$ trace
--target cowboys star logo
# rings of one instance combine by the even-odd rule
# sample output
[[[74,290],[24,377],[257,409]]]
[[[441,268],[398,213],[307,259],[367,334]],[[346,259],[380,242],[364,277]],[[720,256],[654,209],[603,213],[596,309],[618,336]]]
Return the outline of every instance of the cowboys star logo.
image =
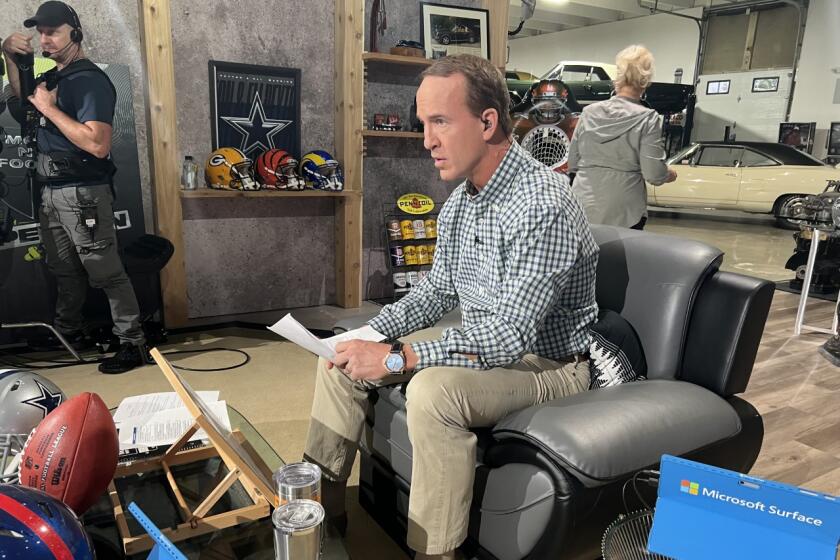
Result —
[[[62,402],[63,397],[61,393],[53,393],[38,381],[36,379],[35,382],[40,391],[41,395],[21,402],[24,404],[33,406],[42,410],[44,418],[50,412],[59,406]]]
[[[273,138],[293,122],[288,120],[266,118],[261,98],[258,91],[252,103],[248,117],[220,117],[243,136],[239,149],[248,156],[255,151],[266,151],[275,147]]]

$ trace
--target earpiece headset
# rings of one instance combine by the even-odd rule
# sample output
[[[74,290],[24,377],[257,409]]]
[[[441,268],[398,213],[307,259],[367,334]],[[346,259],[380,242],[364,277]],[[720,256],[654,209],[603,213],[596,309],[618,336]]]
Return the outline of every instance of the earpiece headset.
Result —
[[[482,121],[484,124],[484,129],[486,130],[490,128],[491,127],[491,123],[490,121],[486,119],[482,119]]]
[[[71,25],[72,29],[70,34],[70,38],[72,42],[77,43],[81,43],[83,39],[83,32],[79,17],[76,11],[69,5],[65,4],[71,15],[72,21]]]

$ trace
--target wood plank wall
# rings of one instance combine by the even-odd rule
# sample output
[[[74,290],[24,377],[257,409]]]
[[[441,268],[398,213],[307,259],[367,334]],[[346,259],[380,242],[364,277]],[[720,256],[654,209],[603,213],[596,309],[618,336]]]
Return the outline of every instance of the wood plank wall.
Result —
[[[149,148],[157,229],[158,233],[173,243],[175,250],[173,257],[161,273],[161,282],[165,323],[168,328],[180,327],[187,323],[188,309],[180,192],[179,148],[177,135],[176,106],[170,8],[170,0],[139,0],[141,42],[144,59],[148,103],[147,112],[149,127]]]
[[[335,0],[335,135],[336,157],[344,165],[345,181],[345,190],[355,195],[336,200],[336,252],[336,291],[337,303],[343,307],[360,307],[362,299],[362,225],[363,207],[362,203],[363,149],[361,131],[363,123],[364,97],[364,71],[362,59],[364,40],[364,23],[365,11],[364,0]]]

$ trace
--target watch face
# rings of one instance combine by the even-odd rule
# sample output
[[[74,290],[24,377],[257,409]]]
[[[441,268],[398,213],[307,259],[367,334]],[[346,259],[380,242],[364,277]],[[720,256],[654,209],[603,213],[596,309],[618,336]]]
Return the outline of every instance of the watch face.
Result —
[[[400,372],[403,368],[404,364],[404,360],[400,354],[389,354],[385,362],[386,367],[389,371],[394,372]]]

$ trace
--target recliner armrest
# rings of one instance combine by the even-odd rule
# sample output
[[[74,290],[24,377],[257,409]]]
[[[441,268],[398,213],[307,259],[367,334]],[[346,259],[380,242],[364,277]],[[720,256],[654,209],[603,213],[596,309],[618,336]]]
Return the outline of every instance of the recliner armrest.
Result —
[[[585,392],[532,407],[510,415],[495,426],[493,436],[498,440],[520,439],[538,447],[554,459],[587,487],[598,487],[659,462],[662,454],[682,455],[738,434],[741,428],[740,418],[730,404],[713,392],[688,382],[668,380],[647,380]]]
[[[744,392],[749,381],[775,289],[774,284],[765,280],[732,273],[719,271],[707,279],[701,287],[692,312],[679,379],[697,384],[726,397]]]

